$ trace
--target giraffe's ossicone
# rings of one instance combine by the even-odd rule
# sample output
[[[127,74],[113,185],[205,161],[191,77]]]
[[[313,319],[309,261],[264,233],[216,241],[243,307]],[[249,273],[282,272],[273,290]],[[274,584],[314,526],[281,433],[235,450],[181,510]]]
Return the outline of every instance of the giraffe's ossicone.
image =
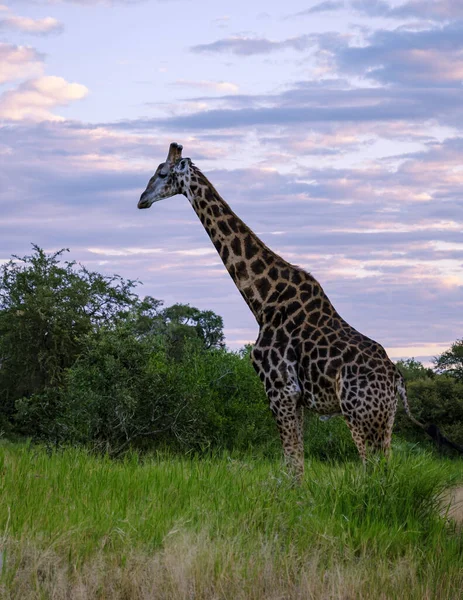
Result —
[[[322,415],[343,414],[361,456],[365,460],[367,447],[385,452],[389,451],[398,394],[402,397],[406,410],[410,415],[403,378],[381,345],[358,332],[339,316],[320,285],[310,273],[289,263],[268,248],[257,236],[231,209],[200,170],[190,160],[181,156],[182,146],[172,143],[165,163],[160,164],[138,203],[138,208],[149,208],[154,202],[179,194],[185,195],[194,209],[237,287],[259,324],[259,334],[251,355],[253,365],[264,385],[279,431],[286,459],[293,473],[298,479],[302,476],[304,467],[303,438],[303,409],[308,408]]]

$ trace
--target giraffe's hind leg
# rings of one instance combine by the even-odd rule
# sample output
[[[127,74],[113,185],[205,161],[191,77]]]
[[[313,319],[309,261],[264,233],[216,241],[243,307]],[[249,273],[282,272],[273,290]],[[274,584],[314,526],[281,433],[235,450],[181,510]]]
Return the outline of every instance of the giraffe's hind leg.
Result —
[[[337,382],[337,393],[342,413],[350,430],[362,461],[366,463],[367,451],[379,452],[389,455],[396,402],[394,394],[385,393],[384,389],[380,391],[375,388],[369,388],[368,380],[356,379],[350,381],[343,378],[340,372]]]
[[[390,428],[382,428],[372,427],[368,424],[357,419],[355,415],[349,414],[344,414],[345,420],[350,430],[353,439],[363,463],[366,462],[367,455],[371,455],[371,453],[380,453],[388,457],[390,452],[390,446],[392,434],[392,424]]]
[[[371,402],[369,411],[367,411],[365,421],[365,429],[366,437],[369,448],[374,452],[383,453],[387,458],[390,453],[393,426],[397,405],[397,400],[394,381],[386,380],[383,384],[377,391],[371,390],[369,398]]]
[[[354,408],[357,403],[356,393],[356,389],[347,384],[345,376],[342,371],[339,371],[336,380],[336,392],[341,410],[343,416],[349,429],[362,461],[365,465],[366,459],[366,442],[362,426],[360,421],[355,414]]]
[[[362,461],[365,465],[366,461],[366,443],[364,433],[362,429],[351,416],[344,415],[347,424],[351,433],[354,442],[356,446]]]
[[[396,400],[393,395],[389,400],[389,402],[383,402],[382,409],[372,422],[366,436],[368,444],[372,451],[383,453],[387,458],[390,454],[390,450],[396,405]]]

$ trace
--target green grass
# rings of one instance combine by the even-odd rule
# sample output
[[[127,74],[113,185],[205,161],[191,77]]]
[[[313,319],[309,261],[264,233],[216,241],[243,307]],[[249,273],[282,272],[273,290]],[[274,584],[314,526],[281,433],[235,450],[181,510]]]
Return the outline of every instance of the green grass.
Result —
[[[81,598],[394,598],[459,598],[463,584],[463,539],[456,526],[442,514],[442,502],[451,487],[463,482],[462,462],[441,460],[426,453],[396,451],[389,462],[377,461],[365,468],[357,461],[333,464],[309,461],[302,486],[295,488],[282,472],[281,462],[251,456],[238,459],[222,456],[207,458],[163,456],[141,459],[136,454],[117,462],[74,449],[51,453],[39,447],[7,444],[0,446],[0,548],[3,558],[0,598],[77,598],[77,590],[87,590]]]

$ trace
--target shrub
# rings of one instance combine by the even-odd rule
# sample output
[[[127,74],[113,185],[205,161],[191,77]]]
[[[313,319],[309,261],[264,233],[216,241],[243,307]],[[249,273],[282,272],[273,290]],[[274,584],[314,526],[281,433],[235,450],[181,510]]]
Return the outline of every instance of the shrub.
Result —
[[[438,375],[431,379],[420,379],[407,382],[407,393],[410,407],[413,415],[423,423],[434,423],[438,425],[448,438],[463,445],[463,383],[447,376]],[[396,432],[407,439],[414,441],[422,441],[424,433],[414,425],[406,415],[403,406],[399,403],[395,427]]]
[[[58,443],[89,444],[117,454],[130,446],[142,449],[166,446],[184,451],[200,451],[222,449],[241,449],[256,446],[273,448],[278,445],[277,431],[260,381],[254,373],[248,356],[220,349],[206,350],[200,340],[186,340],[180,355],[171,355],[169,342],[158,336],[136,337],[128,326],[119,325],[115,328],[103,329],[87,338],[82,354],[67,372],[65,383],[60,389],[54,388],[18,401],[16,419],[23,431],[34,431],[35,437]]]

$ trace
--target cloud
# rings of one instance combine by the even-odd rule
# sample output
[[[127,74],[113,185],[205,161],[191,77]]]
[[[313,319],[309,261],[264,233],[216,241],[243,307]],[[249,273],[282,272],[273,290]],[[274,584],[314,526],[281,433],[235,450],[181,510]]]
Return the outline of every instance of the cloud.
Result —
[[[215,25],[221,28],[224,28],[228,23],[231,19],[231,17],[227,15],[223,15],[225,16],[218,17],[213,19],[212,22]]]
[[[383,0],[355,0],[352,4],[353,8],[362,13],[374,17],[383,17],[397,19],[403,19],[410,18],[417,19],[444,20],[459,19],[463,17],[463,4],[462,0],[413,0],[397,5],[393,5]]]
[[[305,124],[318,128],[330,123],[368,123],[373,128],[381,122],[392,122],[405,121],[419,123],[434,119],[459,122],[463,112],[460,88],[411,88],[405,89],[369,87],[359,88],[348,87],[344,88],[331,87],[328,81],[323,87],[308,82],[279,94],[267,95],[237,95],[224,98],[226,106],[218,109],[210,108],[163,118],[144,118],[127,121],[122,121],[111,124],[115,129],[142,130],[155,127],[172,130],[220,130],[274,126],[294,126]]]
[[[76,4],[88,6],[97,5],[105,5],[110,6],[120,4],[136,4],[145,2],[148,0],[15,0],[23,4],[42,5],[65,4],[67,3],[72,4]],[[156,0],[159,2],[175,2],[180,0]]]
[[[257,328],[190,205],[181,197],[167,200],[144,212],[136,210],[136,203],[150,176],[165,157],[170,140],[178,141],[242,219],[277,253],[311,271],[324,287],[336,308],[351,324],[402,355],[433,352],[430,347],[452,341],[463,324],[462,297],[463,227],[461,155],[463,151],[461,88],[459,74],[463,38],[460,24],[429,18],[428,22],[400,24],[399,29],[355,30],[355,35],[334,33],[298,35],[302,32],[230,37],[199,47],[223,61],[224,52],[266,60],[268,54],[287,49],[297,52],[297,72],[314,80],[294,82],[279,78],[273,93],[244,94],[228,81],[215,81],[215,75],[204,71],[204,80],[177,80],[179,95],[203,96],[156,106],[156,114],[165,109],[166,118],[152,118],[146,103],[147,118],[100,124],[43,120],[55,117],[55,107],[85,93],[70,92],[64,79],[54,92],[35,83],[43,77],[43,57],[31,55],[24,65],[36,63],[39,71],[23,78],[34,78],[1,98],[0,109],[8,114],[0,127],[0,209],[0,260],[29,251],[31,240],[49,249],[70,246],[74,257],[92,268],[144,281],[138,292],[164,299],[168,305],[179,300],[214,310],[225,317],[228,344],[256,338]],[[337,2],[311,2],[311,16]],[[322,76],[314,75],[314,58],[324,69]],[[31,113],[36,122],[24,120]]]
[[[419,49],[396,53],[391,55],[386,66],[378,67],[369,72],[369,76],[380,81],[406,84],[411,83],[418,85],[428,86],[432,80],[434,85],[447,85],[460,84],[463,80],[463,52],[448,53],[444,51]]]
[[[310,8],[291,15],[291,17],[310,16],[310,15],[339,10],[345,7],[344,1],[332,0],[326,0],[316,4]]]
[[[362,45],[350,45],[346,38],[337,34],[319,34],[317,38],[322,58],[326,63],[327,55],[332,58],[332,72],[355,75],[386,84],[414,85],[430,87],[434,85],[460,85],[463,75],[463,21],[454,21],[444,25],[430,26],[424,29],[416,30],[409,29],[377,30],[367,36]]]
[[[36,76],[42,73],[43,69],[43,63],[44,55],[36,51],[34,48],[26,46],[18,46],[11,44],[0,42],[0,84],[3,83]]]
[[[242,219],[277,253],[313,272],[342,316],[361,331],[392,348],[408,349],[454,339],[456,328],[463,326],[461,306],[462,283],[461,279],[463,214],[460,203],[462,180],[459,157],[463,148],[462,137],[428,145],[421,151],[404,155],[398,168],[392,170],[388,161],[367,161],[356,167],[341,166],[335,157],[331,166],[295,164],[291,172],[258,168],[228,169],[213,161],[218,144],[227,146],[232,165],[238,154],[247,154],[247,162],[251,162],[247,140],[240,140],[235,151],[218,135],[201,148],[197,137],[190,140],[184,134],[185,153],[193,158]],[[149,135],[67,122],[44,122],[33,124],[22,122],[1,127],[0,138],[4,148],[0,178],[0,259],[30,251],[31,240],[47,248],[71,247],[74,257],[92,268],[108,273],[116,272],[145,282],[137,291],[166,300],[166,304],[181,301],[212,309],[225,317],[228,344],[255,339],[258,330],[190,205],[181,196],[158,204],[149,211],[136,211],[136,202],[150,175],[165,155],[171,136],[153,128]],[[317,142],[337,144],[335,139],[318,137]],[[265,145],[258,144],[261,155],[266,153]],[[352,139],[339,139],[340,146]]]
[[[52,33],[58,33],[63,31],[63,25],[56,19],[51,17],[47,17],[40,19],[36,19],[18,16],[11,16],[0,20],[0,29],[6,29],[18,31],[25,33],[44,35]]]
[[[239,86],[233,83],[229,82],[221,81],[219,82],[203,80],[197,81],[182,80],[178,80],[174,82],[173,81],[172,85],[181,87],[185,87],[215,91],[224,94],[230,93],[234,94],[239,91]]]
[[[266,54],[277,51],[288,49],[295,50],[301,52],[314,45],[309,35],[301,35],[296,37],[291,38],[281,41],[274,41],[264,38],[258,38],[242,37],[238,36],[221,39],[211,43],[198,45],[191,47],[191,51],[197,53],[221,53],[228,52],[242,56],[248,56],[260,54]]]
[[[288,157],[293,156],[337,155],[358,150],[364,145],[371,143],[368,138],[365,132],[359,130],[358,124],[351,127],[347,125],[342,128],[328,128],[324,131],[318,131],[310,130],[306,131],[290,127],[288,131],[277,134],[262,135],[260,139],[262,143],[288,153]]]
[[[57,106],[67,105],[71,101],[84,98],[88,92],[86,87],[77,83],[69,83],[61,77],[51,76],[43,76],[36,79],[29,80],[19,85],[16,89],[5,92],[0,98],[0,116],[5,119],[18,120],[24,119],[41,120],[54,120],[61,119],[50,111]]]
[[[392,120],[403,118],[414,119],[422,119],[425,113],[424,109],[414,111],[412,106],[395,106],[387,103],[383,103],[376,106],[365,107],[359,106],[331,107],[279,107],[252,109],[238,109],[208,110],[188,115],[182,115],[162,120],[154,120],[153,124],[166,128],[173,127],[177,129],[218,129],[234,127],[259,126],[283,124],[314,123],[340,121],[352,122],[365,121]],[[143,126],[143,120],[138,123]],[[149,126],[150,120],[145,124]]]

